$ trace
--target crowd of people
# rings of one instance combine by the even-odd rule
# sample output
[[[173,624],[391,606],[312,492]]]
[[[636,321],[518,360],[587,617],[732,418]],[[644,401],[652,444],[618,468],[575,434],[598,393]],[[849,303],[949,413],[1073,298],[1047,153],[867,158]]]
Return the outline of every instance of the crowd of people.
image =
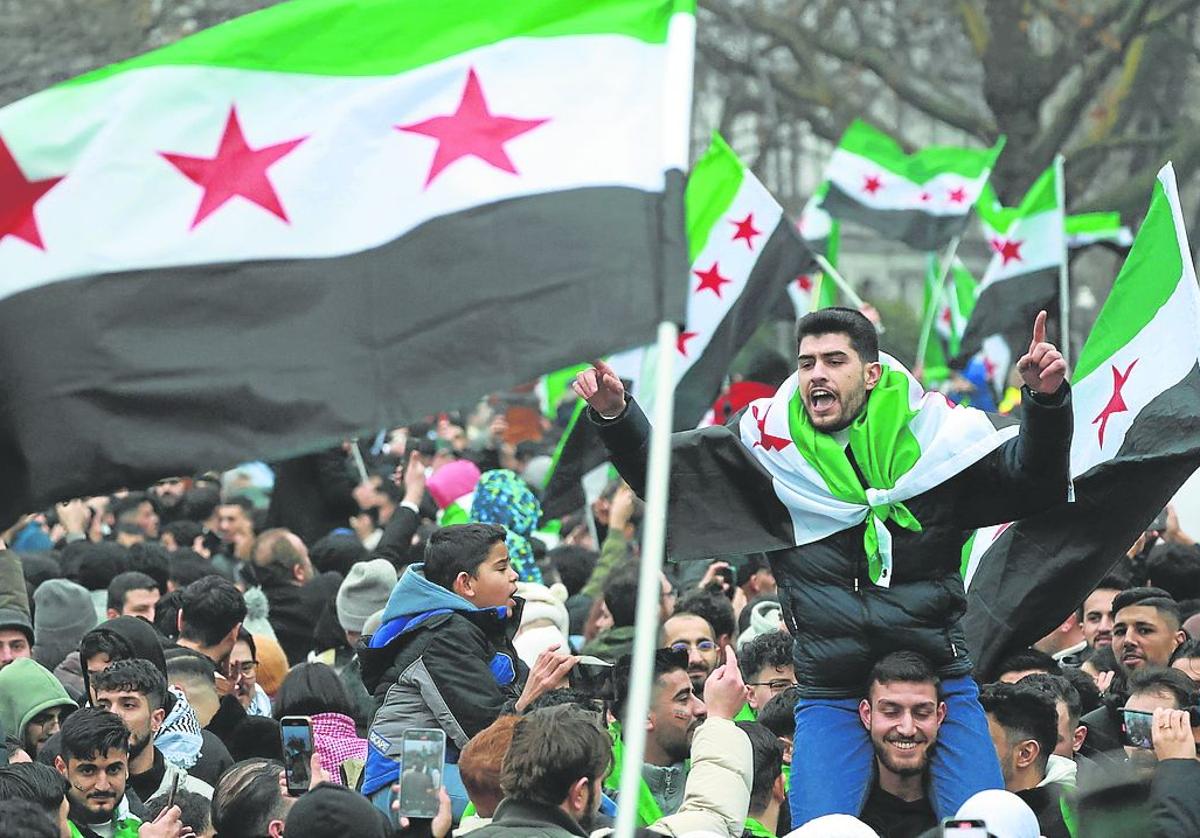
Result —
[[[1019,366],[1026,383],[1021,433],[891,515],[891,585],[868,573],[862,524],[783,550],[668,564],[661,573],[657,644],[639,792],[631,801],[619,795],[644,509],[641,499],[648,424],[603,363],[580,374],[575,388],[620,473],[593,502],[557,520],[542,515],[540,501],[552,450],[574,406],[515,432],[521,393],[281,463],[163,479],[148,488],[68,501],[12,524],[0,553],[0,714],[7,764],[0,767],[0,835],[16,838],[231,838],[418,835],[607,836],[619,807],[634,807],[640,835],[936,837],[942,819],[974,822],[997,838],[1200,835],[1200,549],[1169,510],[1082,603],[1063,602],[1058,628],[987,672],[975,671],[959,622],[965,606],[958,557],[968,529],[986,524],[977,495],[1009,519],[1035,511],[1058,490],[1070,438],[1069,393],[1056,352],[1036,331],[1029,353]],[[870,486],[852,424],[880,385],[873,327],[852,312],[836,310],[800,323],[798,404],[814,432],[841,442],[832,449]],[[732,444],[712,431],[702,444]]]

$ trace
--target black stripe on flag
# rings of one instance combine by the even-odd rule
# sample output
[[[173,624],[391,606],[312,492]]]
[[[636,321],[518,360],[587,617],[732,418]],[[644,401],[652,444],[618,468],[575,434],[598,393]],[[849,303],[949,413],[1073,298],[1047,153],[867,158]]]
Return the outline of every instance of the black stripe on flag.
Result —
[[[0,405],[0,513],[8,519],[56,500],[146,484],[164,476],[228,466],[247,459],[287,457],[465,403],[569,363],[652,341],[658,321],[683,318],[687,275],[683,217],[683,176],[672,171],[664,194],[623,188],[588,188],[526,197],[480,206],[429,221],[399,239],[371,250],[333,258],[230,263],[129,272],[54,283],[0,301]]]
[[[983,557],[969,589],[965,628],[979,678],[991,679],[994,667],[1008,654],[1031,645],[1064,620],[1121,558],[1186,480],[1200,467],[1200,368],[1196,367],[1179,383],[1160,394],[1138,414],[1115,458],[1096,466],[1075,481],[1076,500],[1022,520],[1007,528]],[[1075,433],[1096,433],[1095,426],[1076,422]]]
[[[901,241],[918,250],[931,251],[943,248],[957,235],[961,234],[966,224],[967,215],[935,215],[918,210],[890,210],[873,208],[831,182],[821,205],[834,218],[854,222],[875,230],[886,238]]]
[[[962,368],[982,347],[983,341],[992,335],[1031,334],[1034,320],[1040,310],[1045,309],[1052,313],[1057,323],[1057,309],[1052,304],[1058,297],[1059,274],[1057,266],[1011,277],[991,284],[980,294],[961,339],[959,352],[953,362],[957,368]],[[1014,359],[1025,353],[1025,347],[1021,346]]]

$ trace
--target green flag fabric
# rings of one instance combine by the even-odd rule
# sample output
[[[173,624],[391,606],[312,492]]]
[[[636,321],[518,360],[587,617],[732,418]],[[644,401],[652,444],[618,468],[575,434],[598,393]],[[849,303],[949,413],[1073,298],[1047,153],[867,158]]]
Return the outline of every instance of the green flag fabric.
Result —
[[[68,81],[0,109],[0,371],[6,382],[0,414],[0,510],[10,517],[57,500],[257,458],[282,458],[434,412],[576,361],[651,341],[658,321],[683,319],[687,257],[683,213],[694,24],[693,0],[538,0],[486,9],[466,0],[291,0],[193,35],[181,42]]]

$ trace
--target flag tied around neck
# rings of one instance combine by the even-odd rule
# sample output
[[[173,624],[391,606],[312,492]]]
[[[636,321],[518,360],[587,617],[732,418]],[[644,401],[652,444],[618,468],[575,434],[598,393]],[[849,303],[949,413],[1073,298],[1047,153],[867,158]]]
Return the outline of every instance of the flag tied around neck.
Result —
[[[689,0],[534,0],[485,10],[469,0],[293,0],[223,24],[169,46],[69,81],[0,109],[0,371],[6,383],[0,408],[0,515],[10,517],[49,502],[255,458],[287,457],[458,405],[572,362],[647,343],[661,320],[683,320],[687,261],[682,200],[687,151],[695,4]]]

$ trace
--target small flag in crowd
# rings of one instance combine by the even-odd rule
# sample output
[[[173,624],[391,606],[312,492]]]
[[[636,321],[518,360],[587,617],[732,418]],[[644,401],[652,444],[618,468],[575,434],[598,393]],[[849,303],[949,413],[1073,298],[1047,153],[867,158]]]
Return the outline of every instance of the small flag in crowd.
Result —
[[[967,218],[990,174],[993,165],[1004,144],[1003,136],[991,149],[933,146],[908,155],[893,138],[861,120],[855,120],[846,130],[827,167],[828,192],[820,205],[834,218],[852,221],[874,229],[886,238],[902,241],[919,250],[928,251],[942,248],[963,231]]]
[[[1200,294],[1188,244],[1173,170],[1169,163],[1159,174],[1146,218],[1082,351],[1072,378],[1074,427],[1070,461],[1076,501],[1009,525],[977,533],[963,567],[969,583],[966,629],[979,672],[985,675],[1004,654],[1037,641],[1074,609],[1127,550],[1200,463]]]
[[[820,205],[829,188],[826,181],[807,201],[797,223],[797,229],[813,252],[822,254],[833,267],[837,266],[840,243],[840,222],[832,218]],[[795,317],[799,318],[811,311],[837,305],[837,289],[834,282],[823,276],[819,266],[815,263],[786,287],[793,306]]]
[[[951,375],[947,360],[957,355],[963,331],[974,306],[977,282],[960,260],[955,259],[941,288],[935,287],[941,275],[941,264],[936,255],[930,254],[927,264],[924,303],[925,321],[930,323],[931,333],[924,352],[922,380],[927,384],[943,381]],[[931,306],[934,310],[929,318]]]
[[[481,27],[478,4],[464,0],[300,0],[280,4],[55,87],[0,109],[0,342],[4,388],[0,410],[0,518],[55,500],[258,457],[284,457],[458,404],[564,364],[649,341],[658,322],[683,318],[686,269],[682,198],[687,149],[694,3],[689,0],[595,0],[585,4],[540,0],[490,9]],[[756,218],[742,248],[764,246],[765,219]]]
[[[992,251],[992,257],[979,286],[976,304],[963,336],[958,357],[967,358],[980,350],[985,339],[991,335],[1024,334],[1027,324],[1056,298],[1066,253],[1064,234],[1064,212],[1059,200],[1058,166],[1051,166],[1034,182],[1017,208],[1001,208],[989,201],[990,189],[979,204],[979,215],[983,225],[985,238]]]
[[[1132,245],[1133,236],[1129,227],[1121,223],[1120,214],[1116,212],[1100,212],[1068,215],[1064,221],[1068,247],[1073,249],[1085,247],[1096,244],[1108,245],[1115,248],[1126,249]]]
[[[676,429],[694,428],[711,407],[722,386],[731,362],[782,296],[785,287],[812,264],[811,254],[779,204],[719,136],[715,136],[707,152],[697,161],[688,179],[685,197],[691,276],[686,316],[680,329],[674,362]],[[564,506],[578,509],[578,480],[585,472],[607,459],[599,440],[578,420],[555,456],[555,467],[548,480],[542,507],[550,517]],[[647,346],[615,355],[609,362],[616,373],[631,384],[631,392],[648,411],[652,408],[657,347]],[[559,501],[564,492],[570,499]]]

